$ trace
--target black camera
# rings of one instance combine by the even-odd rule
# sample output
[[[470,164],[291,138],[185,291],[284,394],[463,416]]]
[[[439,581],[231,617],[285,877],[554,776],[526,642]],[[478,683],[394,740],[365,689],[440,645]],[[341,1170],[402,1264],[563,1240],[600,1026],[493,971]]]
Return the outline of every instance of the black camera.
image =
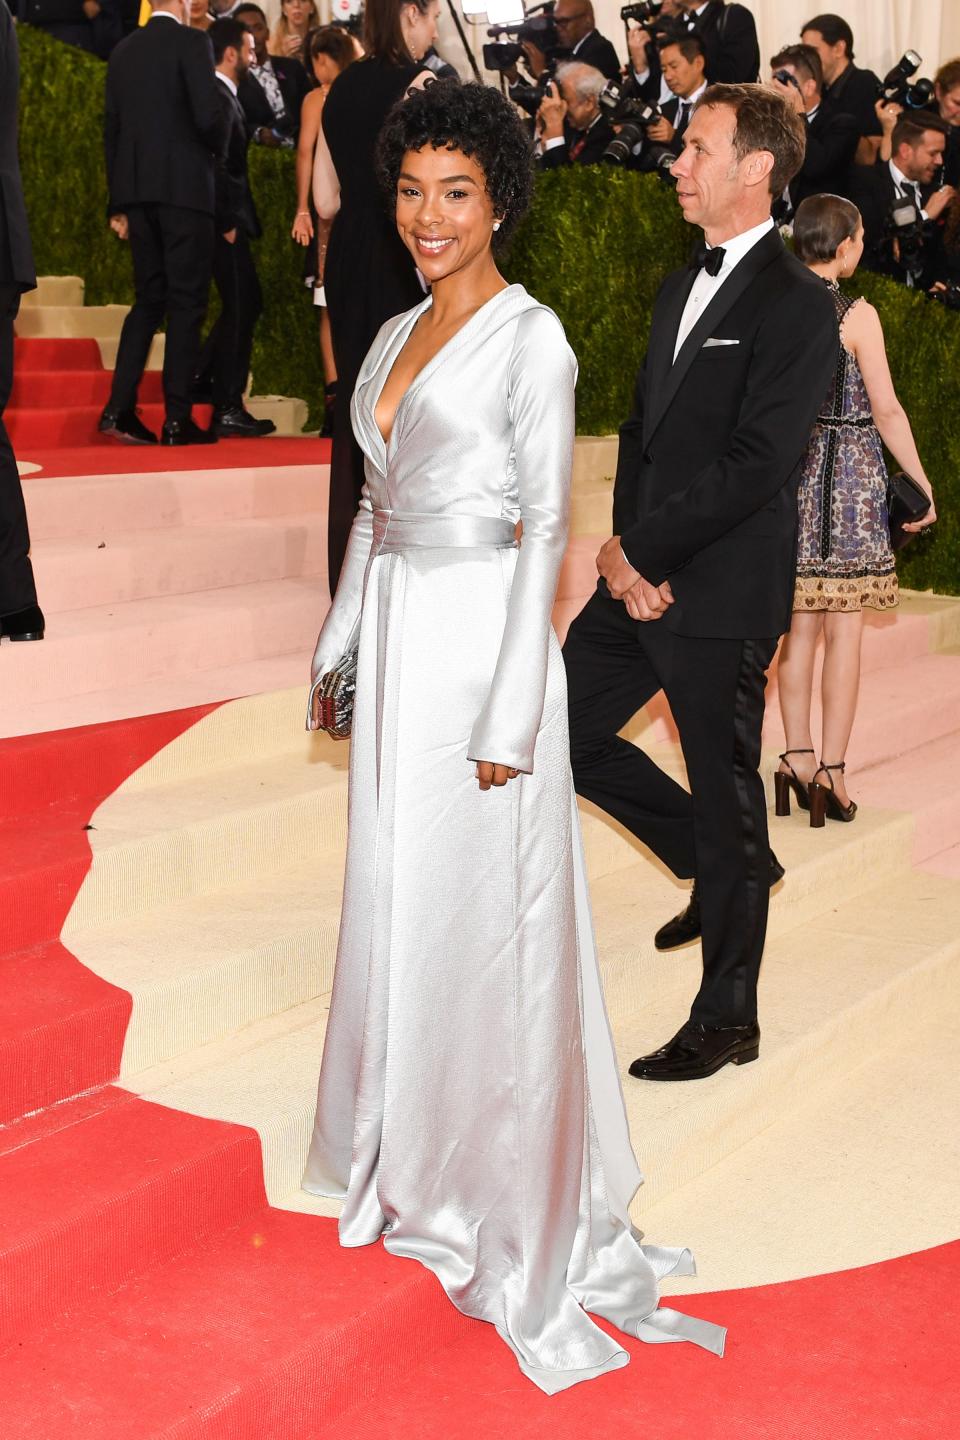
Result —
[[[934,97],[934,82],[927,78],[912,79],[922,62],[922,58],[916,51],[908,50],[878,85],[878,98],[885,104],[897,104],[906,109],[919,109],[928,107]]]
[[[799,91],[801,90],[800,84],[796,76],[790,71],[786,69],[779,69],[773,73],[772,78],[784,86],[791,85]]]
[[[932,290],[927,292],[928,298],[936,301],[951,310],[960,311],[960,281],[952,280],[944,283],[944,288],[940,290]]]
[[[511,101],[531,117],[536,117],[549,85],[556,87],[553,64],[549,64],[537,80],[533,82],[518,81],[508,87],[508,95]]]
[[[925,235],[923,219],[915,204],[911,200],[903,199],[895,202],[887,218],[886,233],[891,245],[894,261],[910,275],[916,277],[922,272],[924,264],[923,252]]]
[[[637,156],[647,143],[646,129],[663,116],[659,106],[649,104],[632,94],[629,81],[622,85],[610,79],[598,96],[598,102],[601,112],[610,124],[618,126],[619,130],[603,152],[601,157],[603,161],[618,165],[628,165],[632,156]],[[654,156],[654,164],[659,162]]]
[[[624,5],[619,13],[623,22],[635,21],[645,28],[648,26],[649,22],[657,19],[662,11],[664,0],[636,0],[636,3]]]
[[[553,3],[543,7],[548,13],[531,15],[520,22],[490,27],[487,31],[488,39],[501,42],[501,37],[509,36],[514,43],[483,45],[484,64],[489,69],[501,71],[508,69],[523,57],[522,42],[532,43],[549,59],[556,54],[560,47],[559,33],[553,18]]]

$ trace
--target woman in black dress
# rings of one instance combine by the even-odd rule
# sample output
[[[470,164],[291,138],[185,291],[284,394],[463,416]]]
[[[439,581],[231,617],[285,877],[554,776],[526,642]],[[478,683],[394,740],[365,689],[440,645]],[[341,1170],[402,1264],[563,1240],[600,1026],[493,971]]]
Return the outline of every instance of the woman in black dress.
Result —
[[[374,147],[388,112],[418,77],[419,61],[435,41],[440,0],[367,0],[364,21],[365,58],[348,67],[335,81],[324,106],[314,174],[314,199],[321,218],[335,217],[328,246],[324,279],[341,403],[335,409],[330,486],[328,534],[328,565],[331,596],[335,590],[364,479],[362,454],[352,434],[349,403],[363,359],[384,321],[418,303],[424,294],[411,256],[398,237],[396,226],[387,215],[374,164]]]

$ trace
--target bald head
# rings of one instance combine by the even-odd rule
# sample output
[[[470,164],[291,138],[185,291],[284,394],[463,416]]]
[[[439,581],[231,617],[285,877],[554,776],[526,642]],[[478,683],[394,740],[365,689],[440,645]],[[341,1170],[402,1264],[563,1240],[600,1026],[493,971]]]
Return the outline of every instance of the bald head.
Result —
[[[558,29],[560,42],[564,48],[571,49],[595,28],[595,20],[593,7],[589,0],[557,0],[553,18]]]

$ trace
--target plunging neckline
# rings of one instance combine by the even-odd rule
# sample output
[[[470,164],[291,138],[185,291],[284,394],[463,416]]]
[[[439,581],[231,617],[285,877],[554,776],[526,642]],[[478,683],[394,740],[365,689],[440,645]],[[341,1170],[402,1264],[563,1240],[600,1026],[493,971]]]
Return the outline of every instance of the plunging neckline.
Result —
[[[409,397],[426,379],[447,351],[489,307],[509,292],[523,287],[513,282],[497,292],[477,308],[449,338],[444,342],[415,374],[401,395],[395,408],[389,436],[384,436],[377,417],[377,407],[391,375],[416,325],[433,303],[432,295],[413,313],[411,326],[403,331],[401,343],[394,353],[370,406],[370,413],[374,427],[383,446],[385,454],[389,453],[397,428],[401,410]]]

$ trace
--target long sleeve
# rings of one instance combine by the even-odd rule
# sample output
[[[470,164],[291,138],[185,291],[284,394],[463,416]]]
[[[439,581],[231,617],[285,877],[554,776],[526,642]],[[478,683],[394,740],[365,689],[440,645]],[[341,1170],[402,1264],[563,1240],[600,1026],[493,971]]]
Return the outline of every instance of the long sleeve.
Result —
[[[346,651],[357,629],[362,606],[364,577],[373,542],[373,511],[366,484],[362,492],[360,504],[352,527],[337,589],[318,638],[311,669],[313,681],[332,668]]]
[[[204,144],[215,154],[221,154],[226,141],[225,123],[218,92],[220,82],[216,80],[212,46],[208,36],[200,32],[188,31],[190,45],[184,47],[183,72],[191,114],[196,128]]]
[[[113,198],[112,193],[120,124],[115,89],[115,68],[108,63],[105,92],[104,127],[103,131],[108,198],[108,215],[114,213]]]
[[[544,704],[551,619],[559,572],[567,542],[574,437],[576,362],[555,316],[542,308],[520,316],[508,373],[508,405],[514,429],[514,453],[523,532],[512,585],[498,660],[490,690],[471,734],[467,758],[505,764],[528,773],[533,771],[535,745]]]

